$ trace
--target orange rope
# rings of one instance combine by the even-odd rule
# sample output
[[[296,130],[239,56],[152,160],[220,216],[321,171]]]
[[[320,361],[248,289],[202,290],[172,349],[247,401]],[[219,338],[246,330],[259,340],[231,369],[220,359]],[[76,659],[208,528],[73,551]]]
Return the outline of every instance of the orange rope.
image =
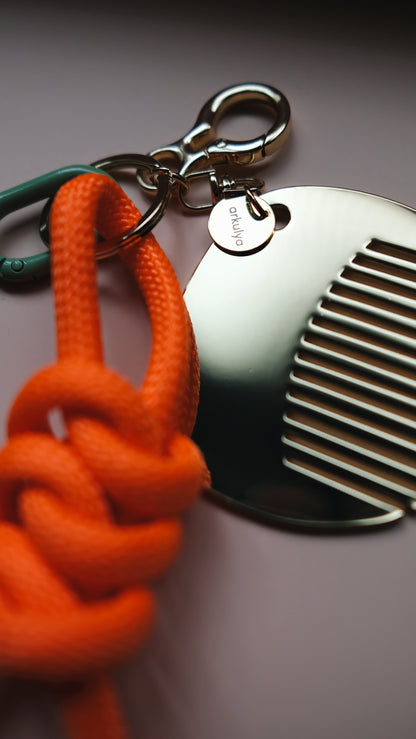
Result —
[[[16,398],[9,417],[9,441],[0,453],[0,667],[22,676],[52,683],[71,739],[120,739],[127,735],[107,671],[141,645],[148,636],[155,618],[151,583],[168,569],[177,554],[181,539],[180,515],[210,481],[202,455],[189,437],[195,420],[198,392],[198,365],[191,325],[173,269],[151,234],[122,252],[144,296],[152,323],[153,345],[147,373],[140,391],[103,364],[96,277],[95,230],[109,241],[134,227],[141,215],[119,187],[105,175],[87,173],[64,185],[56,196],[51,215],[52,256],[57,330],[58,361],[32,377]],[[53,436],[48,421],[50,411],[61,408],[68,436],[62,441]]]

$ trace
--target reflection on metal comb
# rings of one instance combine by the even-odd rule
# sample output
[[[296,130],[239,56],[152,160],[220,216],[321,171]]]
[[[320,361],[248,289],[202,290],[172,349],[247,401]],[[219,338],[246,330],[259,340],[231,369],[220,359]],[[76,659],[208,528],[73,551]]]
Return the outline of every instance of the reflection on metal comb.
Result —
[[[385,199],[348,190],[314,187],[296,187],[275,191],[262,196],[287,223],[259,253],[233,256],[211,246],[184,293],[194,326],[201,363],[201,403],[195,435],[205,454],[212,473],[214,493],[230,504],[254,515],[287,524],[330,528],[375,525],[395,521],[416,506],[416,211]]]

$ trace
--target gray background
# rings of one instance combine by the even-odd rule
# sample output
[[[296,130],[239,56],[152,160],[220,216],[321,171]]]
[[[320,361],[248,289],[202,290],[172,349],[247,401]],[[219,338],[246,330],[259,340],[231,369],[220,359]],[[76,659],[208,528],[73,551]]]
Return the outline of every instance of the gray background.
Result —
[[[295,184],[337,185],[376,193],[413,206],[416,200],[415,141],[416,118],[414,41],[405,3],[394,3],[390,11],[370,2],[347,6],[267,3],[211,3],[206,5],[149,3],[36,3],[17,3],[0,13],[0,184],[2,190],[65,164],[86,163],[111,153],[148,150],[176,139],[190,128],[203,102],[224,86],[244,81],[266,82],[283,90],[292,105],[293,135],[285,150],[262,170],[268,189]],[[363,739],[414,738],[416,658],[414,636],[416,617],[415,557],[416,535],[414,519],[374,534],[322,536],[269,528],[228,513],[207,500],[200,500],[186,517],[186,545],[173,569],[157,589],[159,608],[157,628],[143,652],[117,671],[117,679],[134,738],[144,739]],[[5,419],[12,396],[28,376],[54,357],[53,315],[50,288],[46,284],[27,290],[0,289],[1,357],[0,412]],[[143,305],[117,263],[99,267],[107,362],[138,383],[145,368],[150,337]],[[3,739],[57,739],[62,736],[53,709],[41,691],[2,681],[0,685],[0,734]],[[172,260],[183,286],[209,243],[205,217],[189,217],[172,208],[154,232]],[[1,254],[32,253],[39,250],[34,208],[1,222]],[[223,131],[244,138],[257,132],[262,123],[244,116],[240,124],[227,124]],[[143,196],[127,185],[139,208],[147,204]]]

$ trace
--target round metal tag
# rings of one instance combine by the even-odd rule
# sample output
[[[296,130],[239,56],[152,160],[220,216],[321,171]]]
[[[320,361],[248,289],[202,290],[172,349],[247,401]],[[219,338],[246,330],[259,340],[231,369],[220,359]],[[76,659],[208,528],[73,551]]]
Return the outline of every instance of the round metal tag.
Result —
[[[416,511],[416,382],[416,210],[373,195],[340,189],[308,186],[290,187],[261,195],[273,209],[278,223],[282,207],[290,217],[290,227],[276,230],[268,247],[245,259],[211,246],[193,275],[184,295],[195,332],[201,373],[201,388],[197,422],[193,436],[203,452],[212,476],[212,495],[252,516],[292,526],[331,529],[378,526],[401,520],[407,511]],[[225,204],[231,208],[236,200],[228,199]]]
[[[208,224],[208,229],[212,239],[216,246],[225,251],[232,254],[250,254],[263,248],[271,239],[274,233],[275,225],[275,217],[272,209],[268,203],[259,197],[255,199],[261,209],[254,209],[246,195],[221,199],[214,207],[211,212]]]

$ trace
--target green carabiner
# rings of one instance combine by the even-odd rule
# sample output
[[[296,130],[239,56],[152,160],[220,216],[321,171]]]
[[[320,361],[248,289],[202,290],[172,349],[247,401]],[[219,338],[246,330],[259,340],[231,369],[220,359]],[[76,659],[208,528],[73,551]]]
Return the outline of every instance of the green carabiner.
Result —
[[[9,214],[22,208],[50,197],[54,195],[61,185],[73,178],[82,174],[99,171],[94,166],[84,165],[71,165],[58,169],[9,189],[0,194],[0,219]],[[7,258],[0,255],[0,280],[11,282],[22,282],[40,278],[48,275],[50,268],[50,254],[48,250],[31,256],[18,258]]]

